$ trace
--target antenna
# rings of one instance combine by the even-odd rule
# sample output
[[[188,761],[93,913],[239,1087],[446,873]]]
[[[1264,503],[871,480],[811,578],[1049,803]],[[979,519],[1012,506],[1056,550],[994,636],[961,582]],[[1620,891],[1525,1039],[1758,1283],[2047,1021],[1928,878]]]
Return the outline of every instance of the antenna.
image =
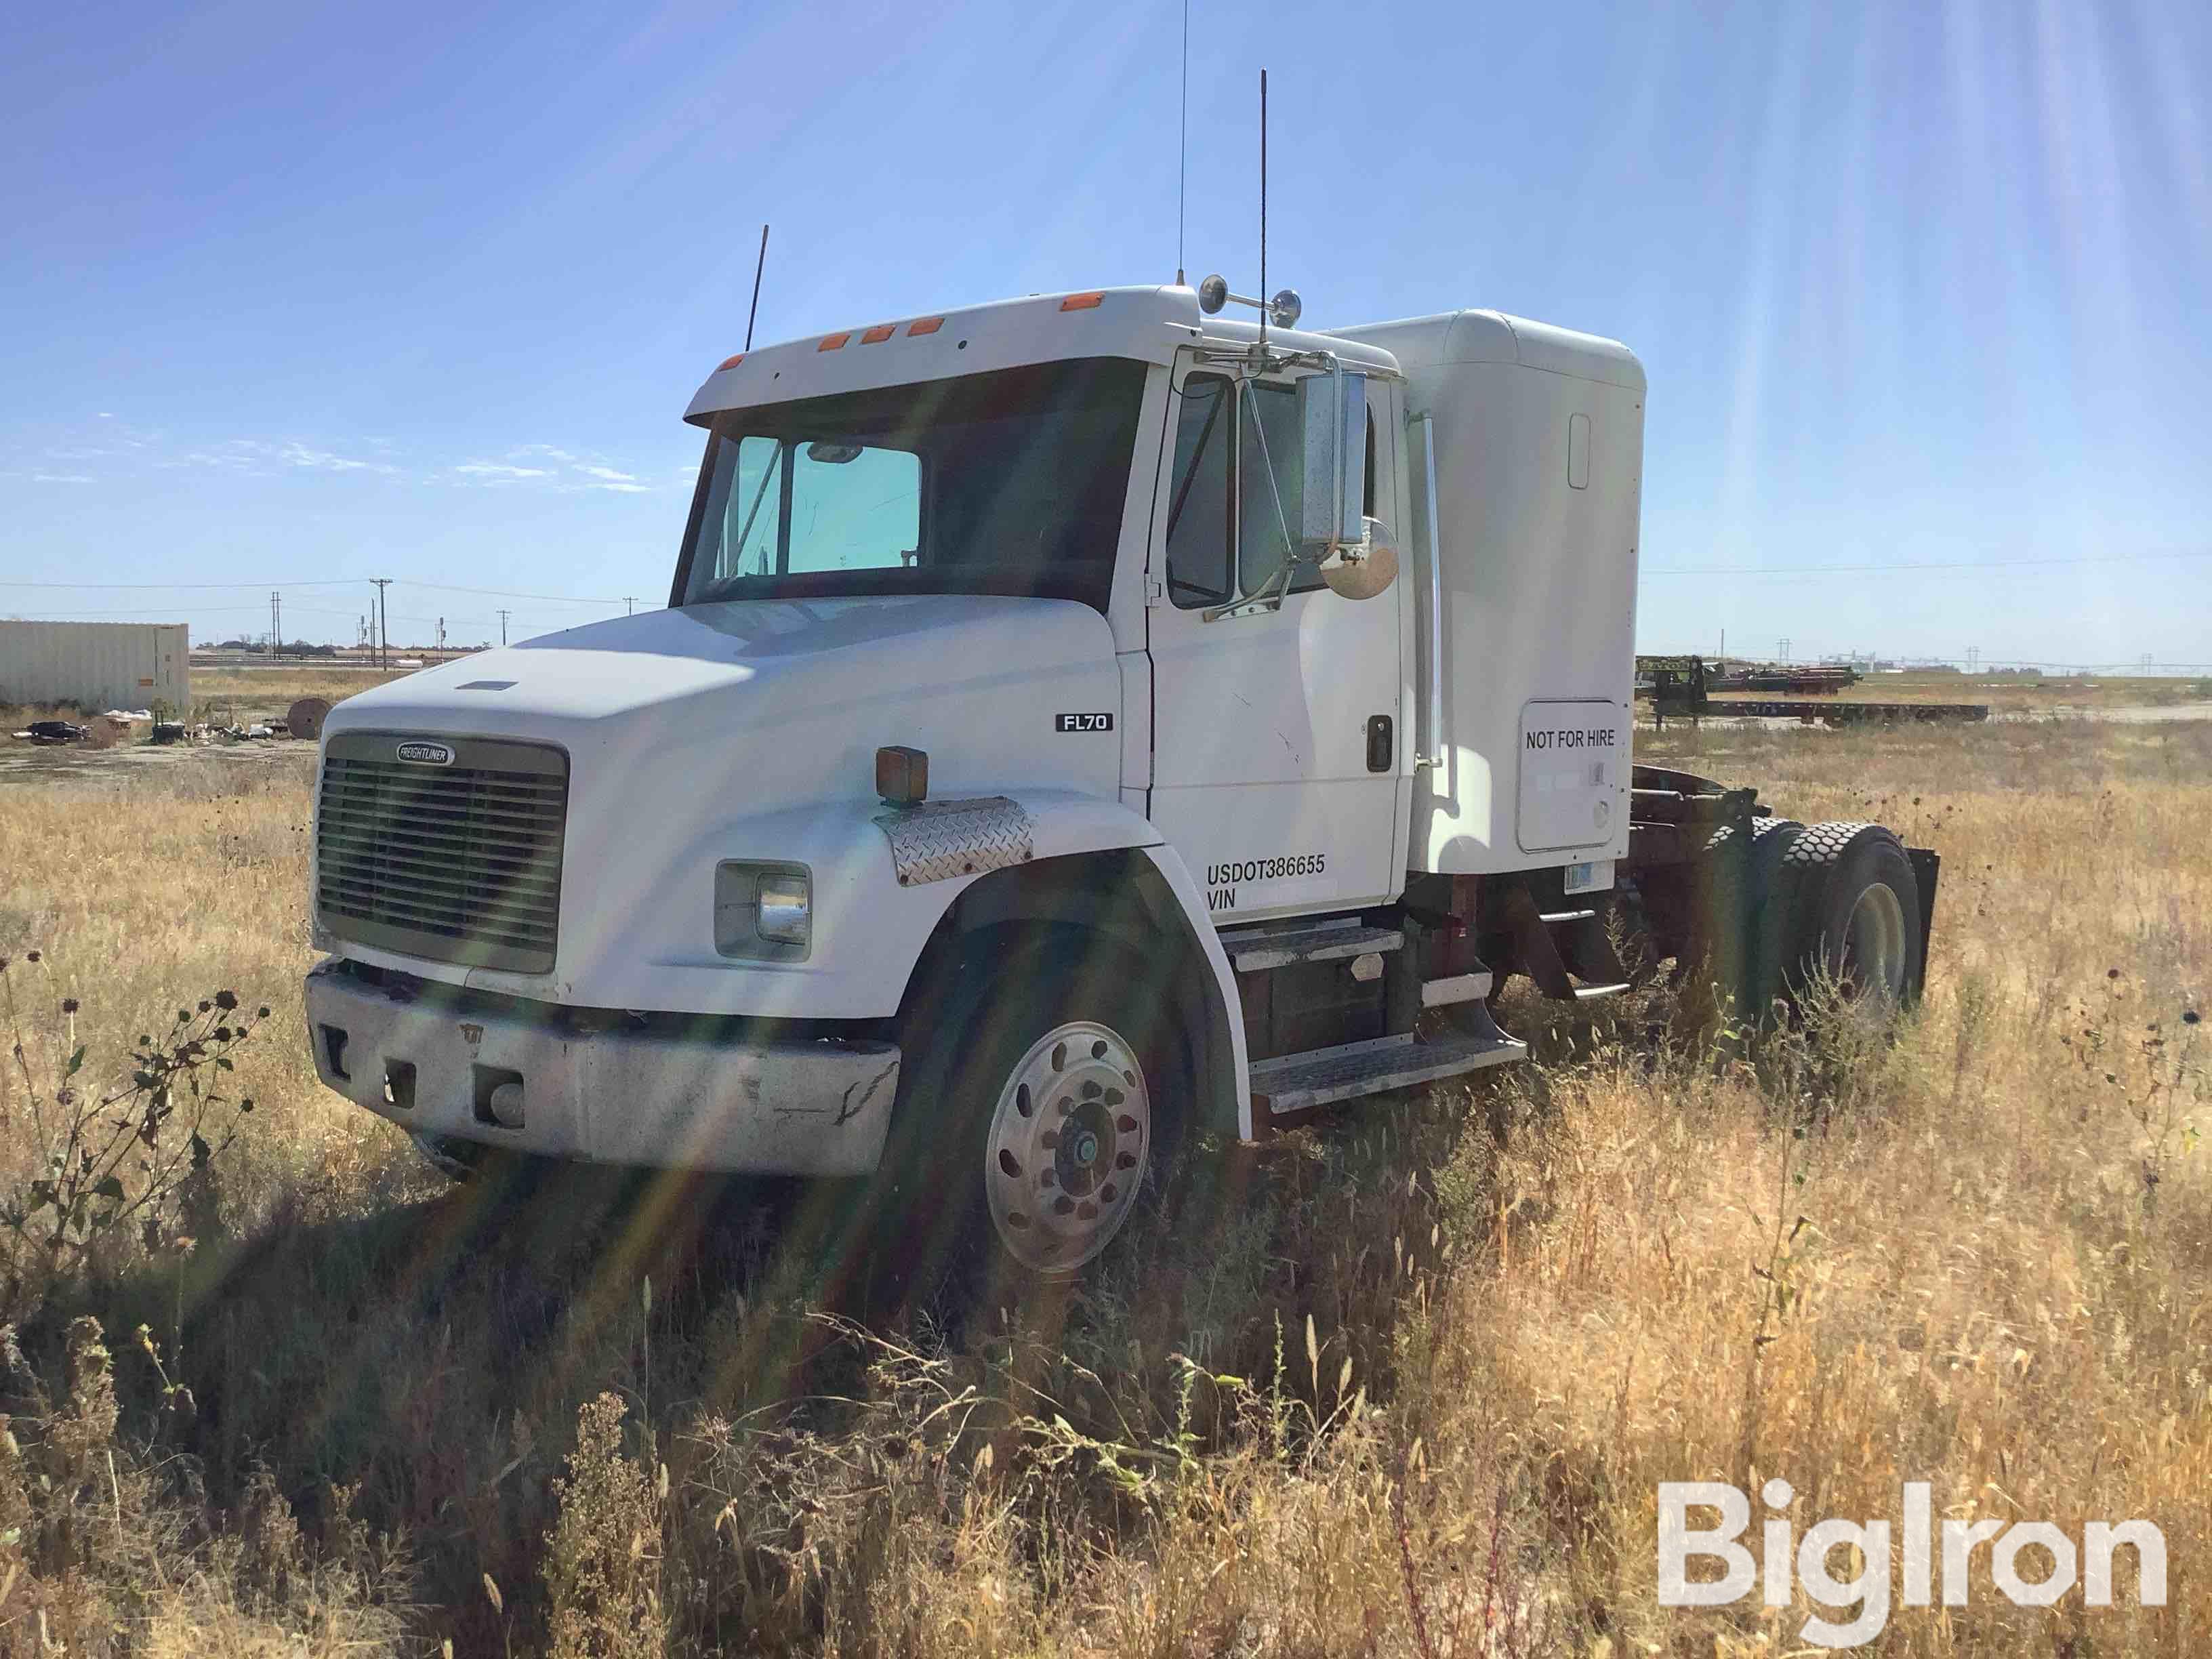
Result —
[[[1272,319],[1279,328],[1295,329],[1302,313],[1302,300],[1295,289],[1285,288],[1269,300],[1232,293],[1224,277],[1217,273],[1205,277],[1196,288],[1200,308],[1204,314],[1214,315],[1231,301],[1255,307],[1261,313],[1256,351],[1265,356],[1267,325]],[[1260,73],[1261,110],[1260,133],[1260,293],[1266,293],[1267,215],[1267,72],[1263,67]]]
[[[749,315],[744,349],[750,351],[769,229],[769,226],[764,223],[763,228],[759,252],[757,261],[756,279]]]
[[[1178,169],[1178,241],[1176,286],[1184,286],[1187,280],[1184,260],[1187,206],[1188,40],[1189,33],[1189,0],[1183,0],[1182,44]]]

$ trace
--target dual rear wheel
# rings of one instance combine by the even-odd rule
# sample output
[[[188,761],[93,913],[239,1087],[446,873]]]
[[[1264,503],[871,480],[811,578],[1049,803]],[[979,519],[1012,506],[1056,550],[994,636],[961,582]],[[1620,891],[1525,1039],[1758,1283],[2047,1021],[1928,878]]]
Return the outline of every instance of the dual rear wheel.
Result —
[[[1911,861],[1897,835],[1880,824],[1846,821],[1807,826],[1787,819],[1754,822],[1751,846],[1740,851],[1729,845],[1733,831],[1721,830],[1709,848],[1711,963],[1716,981],[1744,1014],[1758,1022],[1780,1005],[1794,1012],[1830,999],[1861,1019],[1885,1021],[1918,996],[1925,957],[1920,886]]]

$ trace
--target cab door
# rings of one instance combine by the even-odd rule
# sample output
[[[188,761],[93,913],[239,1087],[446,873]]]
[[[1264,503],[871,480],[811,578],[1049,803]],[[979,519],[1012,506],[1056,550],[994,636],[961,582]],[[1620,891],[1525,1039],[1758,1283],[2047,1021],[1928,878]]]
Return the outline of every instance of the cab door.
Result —
[[[1291,377],[1246,379],[1186,362],[1179,365],[1149,571],[1148,637],[1152,665],[1153,759],[1148,813],[1205,887],[1215,925],[1387,902],[1403,887],[1395,823],[1405,742],[1397,589],[1356,602],[1331,592],[1311,565],[1299,566],[1279,609],[1236,611],[1237,602],[1263,592],[1295,544],[1304,472],[1297,397]],[[1378,458],[1385,462],[1380,488],[1389,495],[1395,469],[1376,455],[1371,414],[1367,472],[1373,515]]]

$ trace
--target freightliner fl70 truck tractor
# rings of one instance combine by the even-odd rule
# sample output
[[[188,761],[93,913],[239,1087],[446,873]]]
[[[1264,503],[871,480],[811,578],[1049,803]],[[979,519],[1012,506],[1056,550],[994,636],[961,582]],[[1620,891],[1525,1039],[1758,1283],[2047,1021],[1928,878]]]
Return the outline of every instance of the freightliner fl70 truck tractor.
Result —
[[[733,356],[708,375],[686,414],[708,438],[666,609],[547,635],[419,672],[342,702],[324,731],[315,831],[308,1033],[325,1085],[407,1128],[456,1173],[501,1156],[870,1180],[875,1210],[915,1240],[952,1236],[1018,1277],[1062,1279],[1099,1255],[1194,1136],[1255,1140],[1325,1108],[1517,1060],[1526,1048],[1492,1018],[1507,975],[1561,1000],[1613,994],[1670,958],[1753,1008],[1819,975],[1876,1013],[1914,995],[1923,974],[1938,860],[1877,825],[1778,820],[1747,789],[1632,763],[1632,721],[1644,374],[1622,344],[1480,309],[1317,332],[1297,328],[1296,295],[1249,301],[1206,283],[1049,295],[858,326]]]

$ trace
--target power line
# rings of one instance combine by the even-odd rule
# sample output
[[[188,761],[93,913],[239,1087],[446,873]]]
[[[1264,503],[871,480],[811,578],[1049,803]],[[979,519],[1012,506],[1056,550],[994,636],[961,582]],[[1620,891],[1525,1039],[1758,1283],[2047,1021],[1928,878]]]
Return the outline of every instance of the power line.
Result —
[[[123,591],[178,592],[252,588],[347,586],[385,580],[398,586],[486,596],[515,598],[611,607],[624,602],[619,598],[550,594],[459,586],[408,579],[345,578],[236,583],[75,583],[0,580],[0,587],[61,591]]]
[[[619,598],[611,599],[568,595],[555,595],[499,589],[491,589],[431,582],[409,579],[395,579],[400,586],[488,596],[611,606],[624,602]]]
[[[185,583],[139,583],[55,582],[0,580],[0,587],[88,591],[150,591],[179,592],[242,588],[262,588],[277,586],[346,586],[368,579],[347,578],[300,580],[283,579],[277,581]]]

